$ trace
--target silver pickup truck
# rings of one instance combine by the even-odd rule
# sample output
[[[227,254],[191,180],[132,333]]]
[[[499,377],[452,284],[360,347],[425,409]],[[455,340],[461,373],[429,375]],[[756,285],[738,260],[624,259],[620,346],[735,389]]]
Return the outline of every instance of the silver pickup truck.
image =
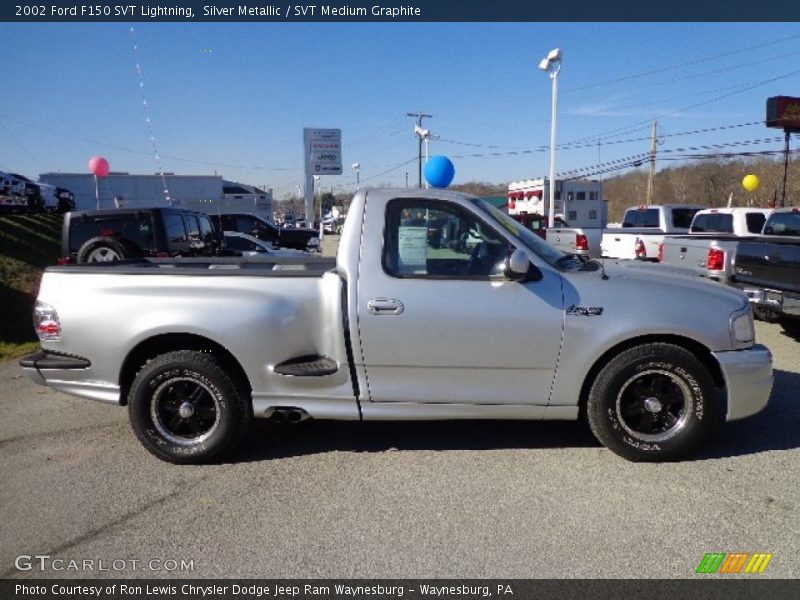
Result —
[[[738,208],[718,208],[701,210],[695,214],[688,235],[668,236],[664,239],[659,257],[662,264],[688,269],[700,276],[727,284],[733,274],[733,261],[739,243],[744,240],[753,239],[760,234],[766,220],[772,212],[772,209],[740,207]]]
[[[743,293],[700,280],[652,274],[600,263],[560,252],[486,202],[453,191],[361,190],[351,204],[335,263],[315,257],[252,262],[241,258],[159,259],[47,268],[33,315],[43,351],[22,359],[21,365],[33,381],[67,393],[128,407],[132,428],[147,449],[161,459],[178,463],[207,461],[233,449],[253,417],[367,420],[434,419],[586,419],[597,438],[615,453],[635,461],[673,460],[686,456],[708,439],[718,422],[745,418],[765,408],[773,382],[770,350],[755,344],[752,311]],[[478,242],[461,248],[433,243],[427,224],[439,218],[454,219],[462,232]]]

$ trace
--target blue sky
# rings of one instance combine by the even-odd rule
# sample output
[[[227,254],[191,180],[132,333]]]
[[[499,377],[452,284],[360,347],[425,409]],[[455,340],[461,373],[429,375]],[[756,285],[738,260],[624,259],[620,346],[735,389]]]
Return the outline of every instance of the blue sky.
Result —
[[[431,142],[431,153],[451,156],[456,168],[456,183],[472,181],[502,182],[547,174],[550,119],[550,79],[535,67],[554,46],[563,50],[557,143],[569,146],[558,151],[557,171],[586,169],[649,151],[650,120],[659,120],[662,156],[680,156],[682,148],[724,143],[723,151],[781,149],[780,132],[752,122],[763,121],[767,96],[800,94],[800,25],[791,23],[681,23],[677,24],[499,23],[372,24],[206,23],[146,23],[125,24],[0,24],[0,45],[5,82],[0,110],[0,169],[20,172],[32,178],[49,171],[86,172],[90,156],[105,155],[113,170],[150,174],[157,170],[135,65],[141,65],[153,133],[164,170],[182,174],[222,173],[226,178],[274,188],[277,198],[294,192],[302,182],[302,127],[342,128],[344,175],[323,178],[323,185],[351,191],[356,185],[350,163],[360,161],[362,183],[404,185],[406,171],[412,184],[416,179],[416,162],[397,167],[416,156],[417,146],[408,112],[421,110],[435,116],[424,124],[441,139]]]

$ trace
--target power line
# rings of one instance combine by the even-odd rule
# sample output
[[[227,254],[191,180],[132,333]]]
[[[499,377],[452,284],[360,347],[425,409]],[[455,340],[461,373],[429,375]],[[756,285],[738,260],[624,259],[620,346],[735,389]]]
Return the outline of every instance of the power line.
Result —
[[[650,136],[618,140],[612,140],[604,142],[587,142],[583,143],[569,142],[565,142],[556,146],[560,150],[591,148],[595,148],[598,146],[615,145],[634,142],[651,140]],[[760,120],[736,124],[732,124],[667,134],[661,134],[659,138],[673,137],[691,135],[759,125],[764,125],[764,121]],[[473,143],[454,140],[444,138],[440,138],[439,142],[444,142],[457,145],[476,147],[480,147],[490,149],[500,149],[505,147],[500,145]],[[548,151],[549,146],[538,146],[531,149],[518,149],[513,151],[519,153],[527,153]],[[453,158],[460,158],[456,156]]]
[[[720,100],[784,79],[800,73],[800,68],[781,75],[756,82],[729,93],[720,95],[710,99],[680,108],[670,112],[657,115],[654,118],[661,120],[692,109],[707,105]],[[612,130],[606,134],[584,138],[576,141],[579,142],[595,142],[599,140],[616,137],[620,135],[648,127],[652,120],[652,118]]]
[[[767,57],[744,63],[737,63],[729,67],[722,68],[686,75],[679,77],[651,82],[646,85],[651,88],[688,80],[711,76],[731,71],[741,71],[743,68],[790,57],[797,56],[800,52],[788,52]],[[608,96],[609,92],[599,92],[587,95],[581,94],[581,100]],[[610,93],[614,94],[618,94],[631,91],[640,91],[643,87],[639,86],[617,89]],[[568,96],[570,90],[566,90]]]
[[[580,91],[587,89],[640,78],[669,71],[676,70],[747,52],[757,49],[781,43],[787,41],[799,38],[800,34],[796,34],[787,37],[727,52],[674,65],[668,66],[604,81],[587,84],[573,88],[569,88],[563,91],[569,92]]]
[[[413,157],[409,159],[392,167],[374,175],[365,178],[363,177],[360,179],[361,183],[372,180],[394,171],[400,168],[417,160],[417,157]]]

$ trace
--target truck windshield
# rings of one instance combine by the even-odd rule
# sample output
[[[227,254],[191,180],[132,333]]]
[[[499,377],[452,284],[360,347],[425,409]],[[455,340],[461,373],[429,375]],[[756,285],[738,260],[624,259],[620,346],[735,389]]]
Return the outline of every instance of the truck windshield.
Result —
[[[479,199],[472,199],[473,204],[490,217],[501,225],[512,235],[519,240],[532,251],[550,264],[556,266],[557,261],[567,255],[566,254],[547,243],[534,233],[486,201]]]

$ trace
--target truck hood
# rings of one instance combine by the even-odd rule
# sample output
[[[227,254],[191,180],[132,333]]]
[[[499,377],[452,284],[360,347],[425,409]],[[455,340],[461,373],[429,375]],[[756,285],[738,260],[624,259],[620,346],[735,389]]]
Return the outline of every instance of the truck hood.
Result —
[[[616,280],[626,287],[635,286],[639,289],[646,289],[653,294],[663,293],[670,296],[677,292],[687,304],[694,297],[702,298],[706,301],[712,300],[724,303],[729,303],[737,309],[748,303],[745,296],[737,290],[703,278],[690,271],[659,264],[636,261],[625,261],[627,262],[606,263],[605,272],[609,277],[609,281]]]
[[[656,265],[639,263],[630,265],[606,261],[607,280],[602,279],[600,270],[589,272],[563,272],[565,307],[567,311],[567,324],[573,323],[577,317],[570,314],[569,308],[575,305],[580,316],[582,308],[601,309],[603,324],[612,326],[621,339],[632,336],[658,334],[683,336],[700,342],[713,351],[732,350],[735,345],[731,337],[730,325],[732,314],[748,306],[747,298],[737,290],[694,276],[681,275],[660,269]],[[601,326],[600,320],[595,320],[595,326]]]

